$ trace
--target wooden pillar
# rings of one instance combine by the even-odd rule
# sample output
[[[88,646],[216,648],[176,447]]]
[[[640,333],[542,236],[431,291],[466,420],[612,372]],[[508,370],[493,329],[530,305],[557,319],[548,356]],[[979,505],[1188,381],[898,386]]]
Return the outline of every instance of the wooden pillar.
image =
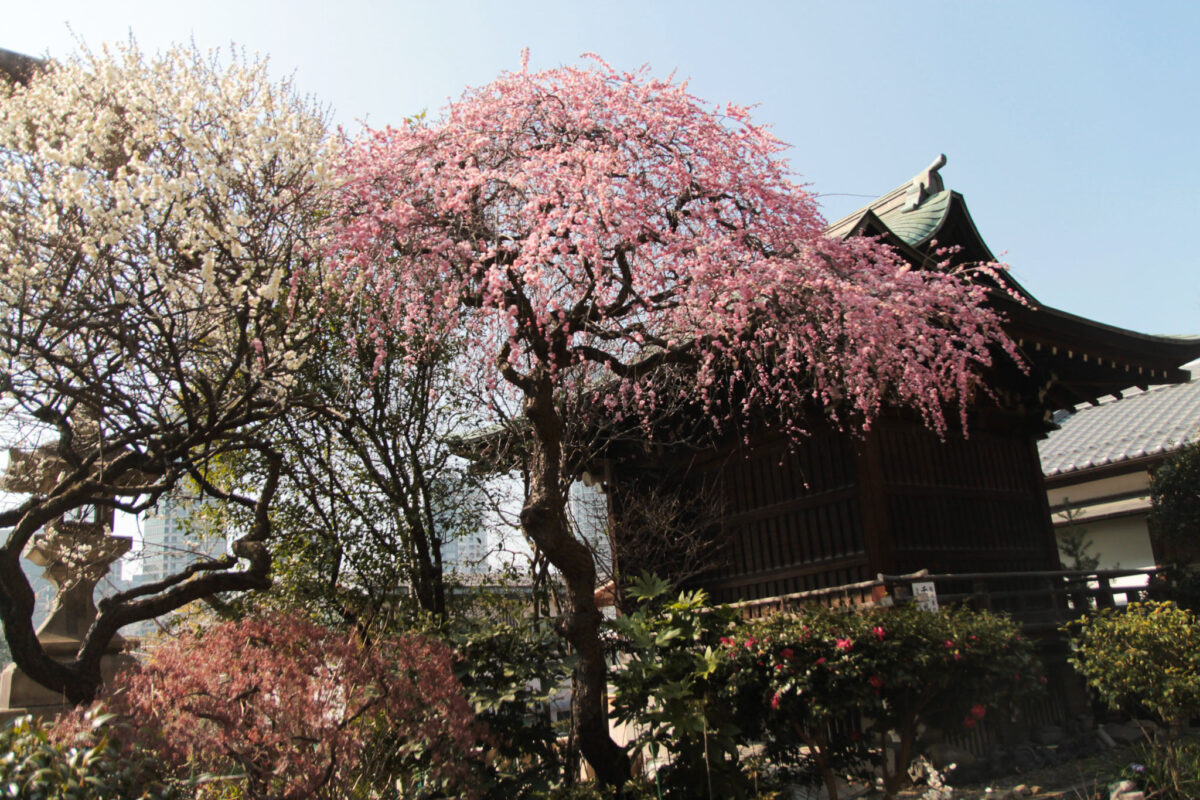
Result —
[[[895,543],[890,524],[882,459],[881,435],[878,426],[859,441],[856,450],[858,497],[868,564],[869,575],[893,574],[897,571],[894,550]],[[886,421],[880,420],[878,425],[885,425]]]

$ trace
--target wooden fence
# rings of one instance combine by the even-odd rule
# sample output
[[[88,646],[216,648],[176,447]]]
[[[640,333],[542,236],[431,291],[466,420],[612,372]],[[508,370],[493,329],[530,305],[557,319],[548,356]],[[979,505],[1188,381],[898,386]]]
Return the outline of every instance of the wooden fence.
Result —
[[[1118,607],[1146,598],[1150,581],[1162,571],[1157,568],[1141,569],[1075,570],[933,574],[926,570],[902,575],[880,575],[874,580],[732,603],[745,617],[756,618],[775,612],[795,610],[811,604],[848,608],[908,602],[914,600],[914,584],[934,584],[938,605],[964,604],[977,609],[1010,613],[1031,634],[1052,631],[1092,609]]]

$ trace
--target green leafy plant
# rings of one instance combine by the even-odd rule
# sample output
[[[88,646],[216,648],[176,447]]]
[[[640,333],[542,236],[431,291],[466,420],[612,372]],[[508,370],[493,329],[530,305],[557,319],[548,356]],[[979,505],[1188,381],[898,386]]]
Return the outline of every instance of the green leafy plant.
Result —
[[[1131,704],[1141,705],[1171,727],[1179,727],[1200,712],[1200,618],[1170,602],[1131,603],[1126,610],[1106,609],[1092,617],[1072,625],[1074,653],[1070,661],[1104,702],[1114,709],[1129,708]]]
[[[551,702],[568,683],[575,662],[564,642],[547,620],[464,618],[453,621],[446,636],[459,655],[454,670],[479,720],[487,725],[490,751],[485,772],[479,779],[485,798],[521,799],[554,796],[549,793],[563,788],[571,759],[558,740],[566,731],[552,721]]]
[[[742,797],[748,792],[749,783],[739,768],[738,746],[741,730],[733,723],[724,690],[728,669],[721,644],[734,626],[734,612],[725,608],[706,610],[708,599],[703,591],[683,592],[673,599],[668,597],[669,583],[653,576],[640,576],[626,592],[638,605],[635,611],[614,621],[613,627],[620,640],[620,664],[611,677],[615,690],[613,706],[616,721],[633,726],[638,733],[629,746],[633,755],[655,758],[665,751],[668,761],[655,775],[665,797]]]
[[[1200,739],[1182,739],[1169,748],[1156,747],[1149,743],[1141,746],[1137,763],[1129,765],[1124,776],[1134,781],[1148,796],[1168,800],[1192,800],[1200,796]]]
[[[67,737],[54,736],[51,727],[31,717],[22,717],[0,730],[0,798],[20,798],[24,800],[181,800],[184,796],[179,786],[168,783],[156,753],[128,743],[132,738],[127,726],[101,708],[81,717],[79,726]]]
[[[1149,520],[1152,532],[1169,551],[1171,561],[1186,561],[1188,556],[1196,555],[1196,544],[1200,539],[1200,441],[1177,448],[1154,471],[1151,478],[1151,497],[1152,509]]]
[[[1143,758],[1154,786],[1170,797],[1196,797],[1195,787],[1200,777],[1200,748],[1194,740],[1181,740],[1179,733],[1188,720],[1200,713],[1200,617],[1170,602],[1132,603],[1126,610],[1108,609],[1074,624],[1072,663],[1088,684],[1111,709],[1140,707],[1157,716],[1168,727],[1161,737],[1149,743]]]
[[[1155,596],[1170,600],[1192,611],[1200,611],[1200,572],[1192,565],[1200,556],[1200,475],[1200,441],[1179,448],[1169,455],[1151,474],[1151,510],[1148,521],[1160,561],[1170,568],[1158,576],[1152,587]]]
[[[836,776],[869,771],[872,766],[882,771],[886,791],[892,796],[908,782],[907,767],[917,754],[917,731],[922,724],[948,729],[974,728],[985,716],[1016,707],[1015,699],[1040,687],[1040,672],[1032,649],[1009,618],[962,608],[927,612],[910,605],[848,614],[816,607],[796,615],[776,615],[748,626],[741,636],[725,642],[728,659],[734,666],[728,690],[740,713],[737,722],[764,741],[769,759],[821,779],[833,799],[837,797]],[[892,736],[899,742],[895,761],[882,757]]]
[[[889,796],[909,783],[908,767],[918,754],[917,732],[923,726],[962,730],[1021,707],[1017,700],[1040,689],[1044,681],[1034,651],[1010,618],[963,608],[926,612],[913,605],[855,612],[817,607],[748,622],[726,608],[709,609],[703,592],[684,593],[671,599],[665,581],[643,576],[628,592],[640,602],[635,612],[614,622],[621,646],[621,662],[614,674],[616,721],[633,725],[638,733],[631,746],[635,754],[666,752],[670,761],[657,773],[665,796],[746,796],[754,784],[738,747],[760,742],[763,786],[796,779],[824,783],[829,796],[837,800],[839,777],[881,772]],[[895,760],[884,757],[895,748]]]

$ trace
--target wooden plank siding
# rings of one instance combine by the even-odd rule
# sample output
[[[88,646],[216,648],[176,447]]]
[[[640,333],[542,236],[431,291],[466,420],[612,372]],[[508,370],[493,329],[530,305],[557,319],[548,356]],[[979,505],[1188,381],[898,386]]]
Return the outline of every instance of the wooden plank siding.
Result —
[[[1058,561],[1033,438],[1019,433],[973,429],[969,439],[949,436],[943,441],[911,422],[884,420],[875,431],[882,474],[880,490],[891,548],[890,560],[880,572],[900,573],[926,569],[936,572],[1000,572],[1058,568]]]
[[[834,432],[819,432],[794,448],[778,438],[720,454],[708,454],[693,461],[688,470],[691,481],[714,488],[720,495],[725,511],[721,523],[728,546],[722,565],[690,583],[707,590],[714,602],[730,602],[857,582],[870,577],[854,439]]]
[[[871,580],[881,573],[898,574],[926,569],[932,572],[1000,572],[1057,569],[1059,565],[1032,434],[1016,425],[973,428],[969,440],[949,434],[944,442],[911,419],[885,418],[864,438],[829,430],[817,431],[794,448],[778,436],[696,455],[684,466],[668,469],[687,491],[715,493],[723,510],[719,525],[724,548],[709,570],[686,581],[686,586],[706,589],[717,604],[803,592]]]

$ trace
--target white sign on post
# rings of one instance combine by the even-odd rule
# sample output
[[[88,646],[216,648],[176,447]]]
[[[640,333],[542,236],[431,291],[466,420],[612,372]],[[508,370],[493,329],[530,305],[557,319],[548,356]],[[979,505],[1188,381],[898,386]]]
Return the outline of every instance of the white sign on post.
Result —
[[[918,608],[924,611],[935,612],[939,610],[935,582],[929,581],[927,582],[915,582],[911,585],[914,601]]]

